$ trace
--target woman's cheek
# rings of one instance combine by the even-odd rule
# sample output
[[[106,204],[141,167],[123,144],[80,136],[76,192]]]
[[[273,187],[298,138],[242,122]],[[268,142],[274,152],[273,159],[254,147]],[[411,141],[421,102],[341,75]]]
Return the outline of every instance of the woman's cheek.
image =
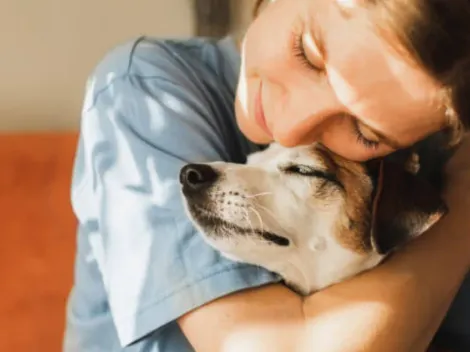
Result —
[[[364,161],[387,155],[393,151],[392,149],[384,145],[380,145],[376,148],[369,148],[362,144],[353,133],[345,133],[338,131],[334,134],[332,133],[324,134],[321,138],[320,142],[333,152],[347,159],[355,161]]]

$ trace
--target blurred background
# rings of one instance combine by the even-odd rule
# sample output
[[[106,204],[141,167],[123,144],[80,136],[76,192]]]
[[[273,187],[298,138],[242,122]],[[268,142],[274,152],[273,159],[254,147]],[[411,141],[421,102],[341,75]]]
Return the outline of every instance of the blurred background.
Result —
[[[240,30],[250,18],[254,0],[97,0],[0,0],[0,255],[0,351],[28,351],[49,352],[60,351],[64,324],[64,312],[66,299],[72,284],[75,243],[75,221],[69,201],[70,180],[85,85],[88,74],[107,51],[126,40],[142,35],[173,38],[182,38],[197,35],[220,36]]]
[[[103,0],[99,1],[89,0],[0,0],[0,131],[11,130],[63,130],[77,128],[79,113],[86,77],[97,62],[110,48],[124,41],[143,34],[164,37],[185,37],[197,34],[220,35],[227,31],[236,30],[249,17],[253,0]]]

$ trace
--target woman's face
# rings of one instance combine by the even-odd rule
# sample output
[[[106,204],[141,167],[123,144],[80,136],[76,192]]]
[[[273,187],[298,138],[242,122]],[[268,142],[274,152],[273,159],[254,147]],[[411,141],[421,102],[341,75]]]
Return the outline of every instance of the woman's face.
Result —
[[[368,21],[366,9],[354,4],[360,0],[277,0],[268,6],[249,28],[242,45],[242,67],[237,93],[236,111],[238,124],[247,137],[256,143],[268,143],[274,140],[286,146],[319,142],[338,154],[353,160],[365,160],[387,154],[409,145],[442,128],[444,121],[443,109],[438,109],[437,99],[438,87],[425,72],[411,62],[404,53],[394,50],[393,38],[387,39],[378,33]]]

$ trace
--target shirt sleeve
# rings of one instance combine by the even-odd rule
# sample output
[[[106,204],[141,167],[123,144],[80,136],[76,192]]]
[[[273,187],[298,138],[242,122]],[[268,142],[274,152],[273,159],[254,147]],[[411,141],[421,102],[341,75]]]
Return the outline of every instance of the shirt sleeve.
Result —
[[[205,243],[187,218],[181,199],[178,178],[180,168],[186,163],[229,159],[230,155],[212,117],[206,92],[202,91],[189,72],[183,72],[174,56],[164,46],[143,44],[116,50],[101,63],[89,80],[82,116],[79,143],[75,163],[72,187],[72,204],[81,228],[89,229],[85,233],[100,272],[119,339],[122,345],[127,345],[209,301],[235,291],[280,280],[277,276],[261,268],[233,262],[222,257]]]

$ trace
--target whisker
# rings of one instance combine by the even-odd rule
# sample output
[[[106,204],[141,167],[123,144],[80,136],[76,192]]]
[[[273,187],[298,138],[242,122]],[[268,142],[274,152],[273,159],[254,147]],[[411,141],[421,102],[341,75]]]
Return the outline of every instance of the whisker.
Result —
[[[254,198],[262,196],[271,195],[274,193],[272,192],[261,192],[261,193],[250,195],[245,195],[245,198]]]
[[[257,217],[261,226],[261,231],[264,231],[264,223],[261,216],[254,206],[250,206],[249,209],[254,212]]]
[[[275,222],[278,227],[287,234],[290,232],[286,230],[280,223],[273,211],[268,208],[267,207],[262,205],[257,202],[253,206],[261,209],[268,215],[272,218],[273,222]]]
[[[230,171],[236,169],[236,167],[227,167],[226,166],[225,171]]]
[[[251,220],[249,214],[248,210],[246,208],[242,208],[245,213],[245,218],[249,225],[252,233],[255,233],[255,229]]]

